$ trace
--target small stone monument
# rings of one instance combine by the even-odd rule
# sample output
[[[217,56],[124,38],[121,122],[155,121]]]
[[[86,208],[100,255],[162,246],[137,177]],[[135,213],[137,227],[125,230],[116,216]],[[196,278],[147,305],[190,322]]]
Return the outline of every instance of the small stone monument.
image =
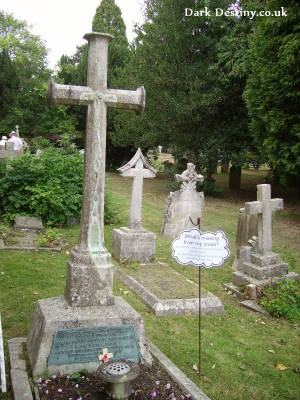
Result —
[[[195,170],[195,165],[191,163],[187,163],[187,169],[180,175],[176,173],[175,178],[178,182],[182,182],[180,190],[174,192],[170,192],[166,203],[166,207],[163,224],[162,223],[161,233],[164,238],[173,239],[181,232],[187,229],[195,227],[197,224],[198,219],[202,217],[204,202],[204,192],[196,192],[196,181],[202,182],[204,178],[202,174],[197,174]]]
[[[255,214],[245,214],[245,208],[241,208],[239,214],[237,227],[236,240],[235,245],[236,243],[236,255],[233,266],[233,269],[236,269],[239,261],[239,257],[240,249],[244,246],[248,246],[248,241],[252,239],[253,237],[257,237],[258,233],[258,216]]]
[[[51,104],[87,105],[87,115],[83,199],[78,246],[73,247],[67,267],[66,287],[64,296],[54,298],[39,300],[32,321],[27,340],[27,350],[33,376],[60,372],[71,373],[84,368],[90,371],[96,371],[99,365],[98,355],[106,348],[110,351],[113,345],[121,352],[126,346],[126,331],[117,335],[120,326],[127,328],[133,327],[136,334],[141,362],[151,364],[151,356],[149,351],[142,318],[132,307],[121,298],[113,296],[112,290],[113,280],[113,268],[110,255],[104,245],[104,196],[106,144],[106,117],[107,107],[111,107],[132,110],[138,113],[143,111],[145,103],[145,89],[141,87],[134,91],[107,88],[107,68],[108,42],[114,37],[109,34],[93,32],[83,36],[88,42],[88,73],[87,86],[60,85],[50,81],[47,95]],[[48,354],[54,354],[52,358]]]
[[[141,149],[139,148],[133,158],[125,165],[118,169],[123,177],[130,177],[134,178],[132,186],[132,191],[129,215],[129,227],[122,227],[119,229],[114,229],[112,235],[112,254],[119,260],[126,259],[132,261],[147,262],[155,259],[155,249],[156,237],[154,233],[150,232],[142,227],[142,202],[143,180],[145,178],[155,178],[156,174],[156,170],[151,166],[143,155]]]
[[[273,279],[296,278],[297,274],[292,272],[288,274],[288,265],[280,260],[280,255],[272,252],[272,213],[283,209],[283,199],[271,199],[271,185],[267,184],[257,185],[257,201],[245,203],[245,211],[246,215],[257,215],[257,242],[249,240],[250,245],[240,247],[239,256],[237,266],[237,270],[233,272],[233,284],[237,287],[250,284],[258,285],[267,284]]]

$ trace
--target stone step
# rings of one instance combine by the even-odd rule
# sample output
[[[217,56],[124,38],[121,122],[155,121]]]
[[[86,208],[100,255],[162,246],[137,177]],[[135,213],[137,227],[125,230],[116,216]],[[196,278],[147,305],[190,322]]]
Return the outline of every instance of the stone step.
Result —
[[[250,256],[250,260],[252,263],[263,267],[263,266],[267,266],[275,264],[278,264],[280,261],[280,255],[276,253],[271,252],[269,253],[264,255],[257,253],[252,253]]]
[[[298,274],[294,272],[290,272],[281,276],[276,276],[261,280],[253,278],[239,271],[236,271],[232,273],[232,283],[237,286],[244,286],[249,284],[252,283],[256,285],[261,285],[279,282],[284,280],[287,279],[292,279],[298,281],[299,281],[299,276]]]
[[[232,273],[232,280],[233,284],[239,287],[240,286],[248,285],[250,283],[254,283],[252,284],[258,285],[262,284],[262,281],[259,280],[251,277],[239,271],[236,271]]]
[[[278,263],[273,265],[263,266],[258,266],[250,262],[245,262],[241,265],[239,265],[238,270],[239,271],[253,278],[260,280],[266,279],[277,276],[281,276],[287,274],[288,270],[288,264],[283,262]]]

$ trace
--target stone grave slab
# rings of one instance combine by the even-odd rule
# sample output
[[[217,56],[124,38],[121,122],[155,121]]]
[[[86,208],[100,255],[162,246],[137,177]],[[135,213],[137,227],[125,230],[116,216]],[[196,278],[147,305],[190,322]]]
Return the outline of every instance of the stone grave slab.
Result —
[[[43,228],[42,219],[39,217],[19,216],[15,216],[14,226],[15,230],[28,230],[39,231]]]
[[[199,311],[199,291],[198,284],[188,279],[164,263],[142,264],[136,271],[128,267],[116,268],[116,275],[128,288],[141,297],[144,302],[152,309],[157,316],[184,315],[198,315]],[[201,312],[203,315],[210,314],[222,314],[224,310],[223,304],[218,297],[201,288]]]
[[[60,240],[56,246],[50,247],[44,247],[40,246],[38,241],[39,235],[38,231],[26,229],[20,231],[16,231],[12,229],[9,229],[6,234],[8,238],[4,239],[0,239],[0,250],[10,250],[33,251],[44,251],[57,252],[61,252],[63,248],[68,244]]]

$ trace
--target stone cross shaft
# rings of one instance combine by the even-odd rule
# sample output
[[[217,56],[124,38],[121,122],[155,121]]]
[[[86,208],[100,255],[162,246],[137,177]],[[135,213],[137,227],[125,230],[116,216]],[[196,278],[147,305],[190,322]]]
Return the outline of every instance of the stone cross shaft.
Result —
[[[145,91],[143,87],[139,87],[136,91],[113,89],[107,89],[107,69],[108,43],[114,36],[104,33],[91,32],[83,36],[88,42],[88,67],[87,86],[78,86],[57,84],[52,80],[50,81],[47,94],[50,104],[82,105],[87,107],[87,113],[85,147],[83,201],[78,245],[71,251],[71,260],[73,259],[74,267],[67,276],[66,298],[71,305],[86,306],[107,304],[105,299],[112,290],[112,273],[106,271],[106,275],[100,278],[101,283],[92,285],[89,280],[95,281],[99,280],[100,270],[87,273],[85,267],[101,266],[102,272],[105,268],[112,271],[110,255],[105,248],[104,243],[104,195],[105,173],[106,141],[106,122],[107,106],[141,113],[144,109],[145,103]],[[81,272],[73,270],[79,265],[83,266]]]
[[[148,162],[143,155],[140,148],[139,148],[134,156],[127,164],[122,167],[118,169],[124,177],[130,177],[134,178],[132,186],[132,193],[130,205],[129,220],[129,228],[138,230],[142,228],[142,203],[143,181],[144,178],[154,178],[156,175],[156,171]]]
[[[271,185],[267,184],[257,185],[257,201],[245,203],[245,212],[250,215],[257,214],[258,216],[258,252],[263,255],[265,255],[272,252],[272,212],[278,211],[283,209],[283,199],[277,198],[271,200]]]

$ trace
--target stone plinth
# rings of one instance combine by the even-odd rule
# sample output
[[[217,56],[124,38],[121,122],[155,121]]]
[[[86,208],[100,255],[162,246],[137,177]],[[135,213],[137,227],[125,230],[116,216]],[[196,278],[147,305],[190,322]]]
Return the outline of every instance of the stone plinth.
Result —
[[[125,259],[131,261],[147,262],[151,261],[155,259],[156,238],[155,234],[144,229],[138,230],[131,229],[126,227],[122,227],[119,229],[114,229],[112,235],[112,253],[115,258],[119,260]]]
[[[27,340],[27,348],[33,377],[55,373],[62,371],[65,373],[72,373],[84,368],[91,372],[96,371],[99,366],[99,362],[79,363],[47,366],[47,363],[54,335],[57,329],[84,328],[89,328],[101,326],[110,326],[134,324],[136,332],[140,353],[142,363],[151,364],[151,356],[148,347],[148,343],[145,335],[143,321],[140,315],[121,298],[115,297],[115,304],[110,306],[92,307],[70,307],[62,295],[61,297],[39,300],[33,318]]]
[[[270,253],[263,255],[256,252],[249,246],[245,246],[240,249],[240,254],[239,261],[237,265],[237,270],[232,273],[232,283],[237,286],[241,286],[250,284],[261,285],[269,284],[273,278],[283,279],[288,278],[295,279],[298,275],[294,273],[288,273],[288,264],[280,260],[280,256],[278,254],[270,252]]]
[[[195,227],[192,222],[196,222],[199,217],[201,218],[204,205],[204,192],[197,192],[195,189],[184,188],[174,192],[170,192],[166,204],[166,208],[161,233],[164,238],[173,239],[180,233],[185,230]]]

